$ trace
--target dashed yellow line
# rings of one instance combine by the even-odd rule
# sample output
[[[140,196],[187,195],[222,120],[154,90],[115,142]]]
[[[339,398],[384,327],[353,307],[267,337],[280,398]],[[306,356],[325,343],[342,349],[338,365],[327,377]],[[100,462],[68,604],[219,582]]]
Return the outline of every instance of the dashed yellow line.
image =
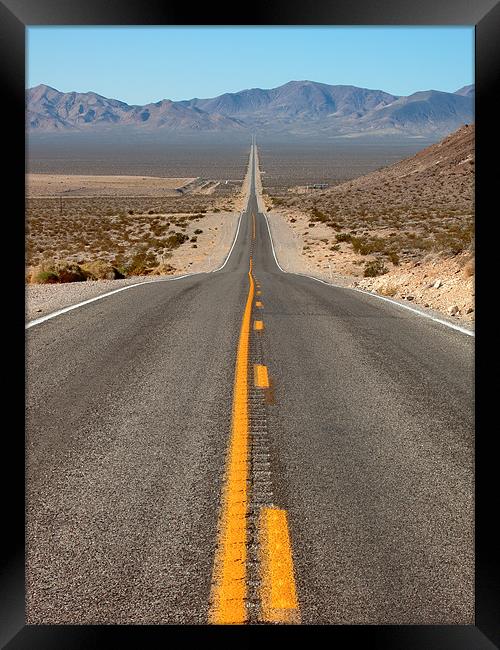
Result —
[[[261,621],[279,623],[300,623],[300,617],[295,582],[291,547],[286,510],[271,507],[263,507],[259,519],[260,562],[261,572]]]
[[[260,301],[256,301],[255,306],[259,308],[262,308],[263,307],[263,303]]]
[[[254,364],[254,385],[259,388],[268,388],[270,384],[269,385],[269,380],[267,368],[265,365],[258,364]]]
[[[219,527],[218,544],[214,564],[209,621],[216,624],[240,624],[247,621],[246,602],[246,584],[247,536],[249,428],[248,385],[248,362],[252,304],[254,296],[254,281],[252,275],[252,261],[250,257],[249,282],[249,290],[241,325],[237,352],[233,401],[230,445],[227,462]]]
[[[257,297],[258,296],[262,295],[262,291],[258,290],[256,292]]]
[[[260,331],[264,329],[264,325],[263,321],[259,320],[255,320],[254,323],[254,328],[256,331]]]

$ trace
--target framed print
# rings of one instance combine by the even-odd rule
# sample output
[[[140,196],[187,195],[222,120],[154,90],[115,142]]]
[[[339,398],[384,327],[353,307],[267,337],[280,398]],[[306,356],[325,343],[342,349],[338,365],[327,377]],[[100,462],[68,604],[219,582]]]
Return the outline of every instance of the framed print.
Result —
[[[71,2],[3,0],[1,7],[5,136],[5,197],[13,200],[4,221],[13,274],[5,340],[23,355],[8,366],[7,396],[20,417],[5,429],[9,474],[4,487],[9,514],[0,582],[2,648],[105,647],[127,641],[158,646],[174,636],[214,640],[221,634],[272,634],[317,630],[333,643],[385,648],[490,649],[500,645],[493,438],[492,384],[487,378],[489,303],[487,262],[495,259],[492,221],[496,102],[498,93],[500,8],[494,0],[465,3],[316,3],[312,6],[275,2],[237,13],[204,6],[195,12],[160,2]]]

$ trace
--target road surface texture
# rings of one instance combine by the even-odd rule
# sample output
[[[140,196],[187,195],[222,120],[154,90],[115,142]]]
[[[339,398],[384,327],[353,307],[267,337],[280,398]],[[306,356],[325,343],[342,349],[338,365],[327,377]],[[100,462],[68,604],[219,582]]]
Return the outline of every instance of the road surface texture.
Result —
[[[232,252],[220,271],[136,286],[31,326],[27,331],[27,623],[189,623],[472,624],[474,619],[473,564],[473,337],[363,293],[282,272],[275,261],[266,216],[259,211],[256,184],[257,162],[253,143],[250,154],[250,194]]]

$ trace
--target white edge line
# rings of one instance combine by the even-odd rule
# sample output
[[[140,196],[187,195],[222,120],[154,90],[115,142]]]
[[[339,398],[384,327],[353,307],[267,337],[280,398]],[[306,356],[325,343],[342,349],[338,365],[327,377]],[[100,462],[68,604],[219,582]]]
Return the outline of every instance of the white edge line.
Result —
[[[433,316],[413,307],[401,303],[381,295],[353,287],[343,287],[309,275],[301,273],[292,273],[284,270],[278,262],[268,219],[266,212],[262,212],[265,217],[275,261],[279,269],[284,273],[288,273],[309,278],[335,288],[347,289],[361,293],[365,295],[385,301],[403,309],[410,311],[418,315],[429,319],[444,325],[452,329],[456,330],[469,336],[475,337],[475,332],[454,324],[442,319]]]
[[[69,306],[56,311],[29,322],[25,325],[25,329],[28,329],[40,323],[44,322],[57,316],[93,302],[97,301],[114,294],[134,287],[146,284],[151,284],[166,281],[172,281],[200,274],[202,273],[194,273],[170,278],[162,278],[140,282],[125,286],[75,304]]]
[[[235,236],[231,247],[222,265],[218,268],[213,270],[212,272],[216,272],[219,271],[224,268],[230,257],[237,240],[240,228],[240,226],[242,218],[244,211],[241,211]]]

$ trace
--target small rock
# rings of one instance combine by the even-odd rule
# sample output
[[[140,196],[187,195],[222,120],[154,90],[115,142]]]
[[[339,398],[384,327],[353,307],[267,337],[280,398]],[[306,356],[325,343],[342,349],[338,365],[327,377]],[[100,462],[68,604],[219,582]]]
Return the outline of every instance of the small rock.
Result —
[[[406,300],[411,301],[415,300],[414,299],[414,296],[412,295],[410,295],[406,297]]]
[[[459,314],[459,308],[456,304],[448,309],[448,313],[452,316]]]
[[[438,281],[437,279],[433,285],[433,288],[437,289],[441,287],[442,286],[442,282],[439,278]]]
[[[466,312],[468,314],[472,313],[473,311],[474,313],[474,308],[470,307],[469,307]]]
[[[430,307],[429,303],[426,303],[425,302],[424,307],[429,308]]]

